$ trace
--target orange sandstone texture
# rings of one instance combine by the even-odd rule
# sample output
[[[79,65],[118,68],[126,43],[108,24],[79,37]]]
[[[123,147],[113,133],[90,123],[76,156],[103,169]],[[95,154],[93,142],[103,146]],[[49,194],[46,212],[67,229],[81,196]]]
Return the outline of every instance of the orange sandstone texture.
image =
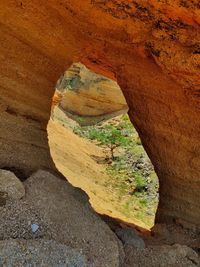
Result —
[[[130,117],[140,136],[143,144],[153,163],[160,180],[160,202],[157,215],[157,221],[166,222],[176,218],[200,226],[200,118],[200,1],[170,0],[53,0],[46,1],[10,0],[0,0],[0,91],[0,108],[1,112],[0,123],[0,167],[20,168],[23,172],[28,173],[40,167],[54,168],[49,153],[46,130],[46,125],[50,116],[51,102],[56,81],[65,70],[74,62],[81,62],[93,70],[109,77],[115,77],[123,91],[130,109]]]
[[[52,103],[52,112],[56,105],[60,107],[69,117],[71,117],[82,125],[92,125],[104,120],[127,113],[128,109],[127,103],[121,90],[117,82],[104,76],[98,74],[90,70],[80,63],[74,63],[65,73],[58,81]]]

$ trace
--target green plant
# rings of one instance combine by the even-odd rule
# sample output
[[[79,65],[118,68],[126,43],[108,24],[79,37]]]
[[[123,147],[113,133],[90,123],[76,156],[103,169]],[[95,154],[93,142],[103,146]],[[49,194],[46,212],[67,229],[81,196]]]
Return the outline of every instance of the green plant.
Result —
[[[104,186],[108,187],[115,193],[116,209],[126,216],[128,218],[135,218],[148,224],[148,225],[152,225],[157,204],[157,196],[158,184],[157,177],[154,171],[150,172],[150,177],[145,177],[142,169],[136,169],[135,164],[142,156],[146,157],[143,147],[136,131],[133,127],[127,115],[123,115],[120,119],[111,120],[109,125],[106,123],[99,124],[92,126],[77,127],[73,131],[80,136],[88,139],[97,141],[104,151],[106,146],[108,147],[111,155],[112,161],[105,161],[105,164],[107,164],[106,171],[110,178],[107,182],[104,183]]]
[[[148,187],[147,187],[148,185],[146,179],[139,173],[134,173],[135,186],[135,190],[133,191],[138,192],[142,192],[146,191]]]
[[[114,154],[115,149],[119,146],[123,146],[122,147],[127,145],[129,141],[124,135],[123,137],[121,130],[117,128],[116,127],[111,125],[107,125],[102,133],[102,135],[100,135],[99,141],[103,144],[108,146],[110,149],[111,157],[113,161],[115,159]]]
[[[112,125],[106,125],[103,127],[98,127],[98,128],[94,126],[86,127],[81,127],[83,128],[78,127],[74,129],[74,132],[82,137],[85,137],[92,140],[97,140],[100,144],[101,145],[106,145],[110,150],[111,155],[111,159],[114,160],[115,159],[114,152],[116,148],[120,146],[125,147],[130,141],[127,137],[123,135],[121,129],[118,128]]]

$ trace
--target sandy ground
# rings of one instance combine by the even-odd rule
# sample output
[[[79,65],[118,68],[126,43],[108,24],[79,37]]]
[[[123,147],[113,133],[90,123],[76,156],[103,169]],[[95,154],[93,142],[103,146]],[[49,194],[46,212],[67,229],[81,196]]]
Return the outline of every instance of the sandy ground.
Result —
[[[99,213],[108,215],[114,218],[118,218],[128,223],[132,223],[145,228],[149,228],[142,222],[133,218],[128,218],[115,209],[120,204],[112,190],[104,185],[111,178],[106,173],[104,166],[97,163],[91,156],[106,157],[101,148],[85,139],[83,139],[73,133],[72,130],[65,128],[56,121],[50,120],[48,126],[49,143],[50,147],[51,155],[57,168],[67,179],[71,184],[84,190],[88,195],[90,199],[90,202],[94,209]]]

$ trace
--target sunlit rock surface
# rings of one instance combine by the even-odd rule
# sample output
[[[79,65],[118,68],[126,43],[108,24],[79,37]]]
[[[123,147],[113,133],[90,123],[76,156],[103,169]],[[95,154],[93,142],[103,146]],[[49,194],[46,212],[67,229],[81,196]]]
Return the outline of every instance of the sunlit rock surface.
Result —
[[[82,64],[80,63],[76,63],[71,66],[59,80],[56,86],[56,90],[53,99],[53,106],[58,105],[67,115],[75,120],[82,125],[91,125],[96,123],[116,116],[128,112],[128,107],[126,101],[121,90],[116,81],[109,79],[104,76],[95,73],[91,71]]]
[[[46,130],[46,125],[50,116],[51,100],[54,93],[54,86],[61,74],[74,62],[81,62],[94,71],[110,78],[115,77],[124,93],[129,106],[131,119],[138,131],[144,146],[154,165],[160,180],[160,204],[158,209],[157,220],[166,222],[174,218],[182,219],[194,224],[200,225],[200,147],[199,143],[200,131],[200,93],[200,12],[199,1],[165,0],[137,0],[133,1],[117,0],[102,1],[98,0],[64,1],[50,0],[45,2],[37,0],[31,1],[21,1],[1,0],[0,5],[0,109],[0,167],[8,167],[17,168],[27,174],[41,167],[55,168],[50,158]]]

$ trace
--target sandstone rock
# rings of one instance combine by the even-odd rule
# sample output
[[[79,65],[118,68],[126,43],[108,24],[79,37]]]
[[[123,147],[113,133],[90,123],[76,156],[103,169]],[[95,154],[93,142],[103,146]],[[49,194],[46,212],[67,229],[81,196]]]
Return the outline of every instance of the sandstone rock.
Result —
[[[45,171],[39,171],[27,179],[25,183],[27,192],[26,196],[27,201],[31,201],[38,212],[38,216],[49,226],[52,238],[59,242],[83,251],[90,263],[90,266],[99,267],[105,266],[110,267],[114,267],[119,266],[121,257],[124,257],[121,253],[121,248],[119,248],[119,242],[114,233],[109,228],[92,210],[82,197],[76,195],[81,195],[81,191],[75,189],[66,181],[60,179]]]
[[[55,83],[62,73],[74,62],[81,62],[94,71],[108,77],[115,77],[124,93],[129,107],[129,114],[140,135],[143,144],[154,165],[160,181],[160,201],[156,221],[162,223],[172,222],[174,218],[184,220],[192,224],[200,225],[200,162],[199,131],[200,127],[199,66],[200,23],[199,0],[191,1],[169,0],[165,1],[153,0],[145,1],[107,0],[47,1],[11,1],[1,0],[0,5],[0,36],[1,40],[0,55],[0,71],[1,75],[0,84],[1,91],[0,106],[1,111],[0,126],[0,167],[20,167],[24,173],[30,173],[42,167],[54,168],[49,151],[46,126],[50,116],[51,100],[54,93]]]
[[[79,252],[78,251],[67,246],[56,242],[52,240],[45,240],[41,239],[35,240],[12,240],[8,240],[0,241],[0,266],[26,266],[31,267],[35,266],[52,267],[84,267],[88,266],[84,255]]]
[[[128,108],[126,101],[121,90],[116,81],[110,79],[91,71],[81,63],[74,63],[65,73],[61,78],[57,84],[55,94],[53,98],[53,106],[57,105],[61,107],[63,111],[65,111],[68,116],[79,122],[80,125],[91,125],[127,112]]]
[[[119,238],[123,243],[125,245],[133,246],[134,247],[139,249],[143,249],[145,248],[145,244],[144,240],[140,237],[136,231],[136,230],[129,228],[127,228],[117,229],[116,233]]]
[[[6,198],[14,199],[18,199],[22,198],[25,194],[25,190],[23,185],[21,181],[15,176],[15,174],[9,171],[5,170],[0,170],[0,190],[1,194],[0,199],[8,199]]]

